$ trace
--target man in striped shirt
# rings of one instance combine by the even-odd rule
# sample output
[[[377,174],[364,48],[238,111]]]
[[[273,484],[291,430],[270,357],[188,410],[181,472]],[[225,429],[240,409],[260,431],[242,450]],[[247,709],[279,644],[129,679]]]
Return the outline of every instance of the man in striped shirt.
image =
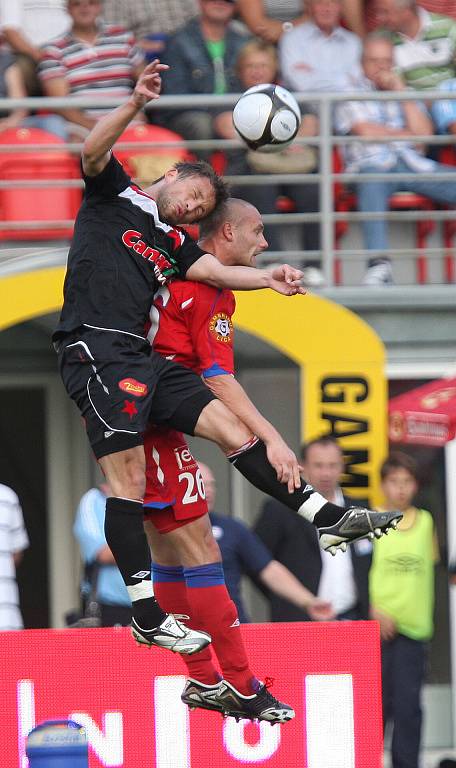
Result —
[[[136,81],[143,68],[143,56],[136,47],[133,35],[122,28],[102,24],[99,18],[102,8],[100,0],[68,0],[68,11],[72,21],[72,26],[68,33],[53,40],[43,48],[43,56],[39,68],[39,75],[46,95],[53,97],[77,96],[96,97],[101,103],[105,98],[125,99],[132,93]],[[67,108],[60,111],[69,123],[69,133],[77,138],[85,137],[95,124],[98,118],[109,110],[101,108],[85,110],[77,108]]]
[[[376,12],[379,25],[386,28],[393,33],[394,53],[395,64],[407,86],[419,89],[437,88],[441,82],[455,76],[456,36],[456,21],[446,16],[429,12],[418,6],[415,0],[376,0]]]

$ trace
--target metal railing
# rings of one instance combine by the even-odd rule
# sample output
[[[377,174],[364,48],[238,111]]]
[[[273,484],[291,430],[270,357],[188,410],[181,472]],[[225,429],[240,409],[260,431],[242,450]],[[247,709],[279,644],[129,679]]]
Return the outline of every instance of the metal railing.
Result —
[[[336,173],[333,168],[333,149],[354,142],[390,143],[390,138],[334,135],[332,128],[332,115],[335,104],[344,101],[417,101],[454,100],[456,93],[437,91],[416,92],[407,90],[403,92],[294,93],[300,104],[312,102],[319,118],[319,136],[295,139],[296,144],[318,147],[319,165],[317,173],[295,174],[263,173],[225,177],[236,186],[319,184],[319,213],[280,213],[264,215],[265,224],[285,226],[319,221],[321,229],[321,251],[305,252],[307,258],[320,258],[328,287],[334,283],[334,259],[347,260],[372,257],[376,252],[363,249],[336,250],[335,228],[336,222],[357,223],[367,220],[383,219],[393,222],[414,222],[424,218],[430,221],[446,221],[455,219],[455,212],[450,210],[390,211],[383,213],[363,213],[356,211],[337,211],[334,198],[334,183],[339,182],[345,185],[362,181],[377,181],[392,180],[390,173]],[[232,109],[240,94],[228,94],[223,96],[200,96],[196,95],[162,96],[159,102],[153,102],[145,108],[152,123],[157,110],[176,110],[203,108]],[[101,106],[97,98],[60,98],[0,99],[0,111],[21,108],[29,110],[53,110],[70,106],[83,109]],[[174,149],[182,146],[194,153],[221,150],[225,152],[243,147],[239,140],[214,139],[209,141],[155,142],[151,145],[141,141],[141,151],[149,146]],[[57,187],[76,188],[84,186],[82,180],[61,178],[49,180],[31,179],[10,181],[0,179],[0,189]],[[37,221],[31,220],[18,222],[0,221],[0,231],[19,229],[33,231],[42,228],[67,230],[72,221]],[[80,153],[81,143],[21,145],[23,153],[39,151],[45,153],[65,148],[71,153]],[[439,146],[456,144],[456,136],[432,136],[413,136],[413,143]],[[290,262],[303,261],[304,255],[302,250],[287,250],[278,252],[266,252],[269,260],[279,257]],[[392,255],[400,258],[422,256],[424,250],[412,247],[401,248],[391,251]],[[448,249],[439,246],[426,248],[425,256],[432,259],[448,255]],[[394,181],[403,181],[406,191],[408,181],[416,178],[416,172],[394,174]],[[20,150],[17,144],[0,144],[0,154]],[[456,173],[439,174],[439,181],[456,182]],[[118,143],[119,150],[135,149],[138,145],[133,142]],[[103,103],[109,108],[117,106],[120,101],[107,99]],[[420,180],[434,180],[433,173],[420,173]],[[410,143],[411,137],[394,138],[395,143],[402,141]]]

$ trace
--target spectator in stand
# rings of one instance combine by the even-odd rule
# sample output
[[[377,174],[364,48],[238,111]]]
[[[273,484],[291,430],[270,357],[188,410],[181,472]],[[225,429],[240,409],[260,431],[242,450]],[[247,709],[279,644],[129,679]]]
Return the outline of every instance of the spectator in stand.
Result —
[[[313,147],[294,144],[282,152],[271,154],[242,150],[228,152],[225,173],[231,175],[258,173],[308,173],[316,170],[318,162],[317,152]],[[259,209],[262,214],[276,213],[277,198],[281,195],[286,195],[293,201],[298,212],[312,213],[319,211],[319,192],[317,184],[283,185],[269,183],[265,185],[233,186],[233,195],[243,198]],[[278,60],[275,47],[271,44],[255,38],[244,45],[239,54],[236,69],[243,91],[261,83],[276,82],[278,77]],[[302,226],[302,251],[318,251],[320,247],[320,227],[318,222],[308,223]],[[321,287],[324,282],[319,260],[306,259],[303,265],[303,280],[308,287]],[[232,119],[232,111],[225,111],[214,118],[215,133],[222,138],[228,139],[237,138]],[[302,120],[299,135],[305,137],[315,136],[318,132],[318,120],[307,108],[301,104]],[[280,239],[275,226],[265,227],[265,236],[268,241],[270,249],[274,251],[280,250]]]
[[[143,68],[143,58],[135,44],[132,33],[118,27],[108,26],[102,23],[99,18],[102,10],[101,1],[95,0],[68,0],[68,9],[72,22],[71,29],[63,36],[55,39],[44,47],[39,68],[39,73],[45,94],[52,97],[80,96],[96,97],[101,105],[105,98],[126,98],[133,91],[136,80]],[[69,138],[78,138],[85,137],[100,117],[108,110],[101,107],[96,109],[84,110],[77,108],[66,108],[58,111],[66,119]]]
[[[367,619],[369,615],[368,576],[371,563],[372,544],[366,539],[356,542],[344,553],[335,557],[321,550],[318,539],[310,524],[299,516],[292,516],[284,505],[272,500],[266,502],[254,529],[273,556],[293,573],[304,586],[324,601],[331,604],[335,617],[339,620]],[[324,435],[302,446],[301,454],[303,475],[316,490],[334,503],[349,506],[354,502],[344,496],[339,484],[344,467],[342,450],[334,438]],[[308,620],[309,616],[281,596],[271,595],[271,621],[297,621]]]
[[[213,534],[221,552],[227,589],[238,610],[239,620],[243,623],[251,621],[244,606],[241,591],[241,576],[247,575],[269,592],[292,603],[299,611],[304,611],[309,619],[316,621],[333,620],[335,615],[329,602],[314,596],[283,564],[274,559],[258,536],[240,520],[214,512],[216,490],[215,477],[208,466],[199,462]]]
[[[41,87],[37,76],[36,68],[42,57],[41,46],[54,37],[62,35],[69,27],[71,21],[66,9],[66,0],[0,0],[0,30],[3,40],[17,57],[17,62],[21,70],[28,96],[41,96]]]
[[[379,622],[382,642],[382,675],[384,724],[392,720],[393,730],[391,751],[392,768],[418,768],[422,717],[421,706],[421,691],[424,681],[428,642],[433,633],[434,583],[434,567],[438,559],[438,548],[432,516],[428,511],[413,506],[413,500],[418,490],[417,469],[413,460],[406,454],[396,452],[388,457],[381,467],[382,488],[385,500],[385,508],[401,511],[403,516],[394,535],[375,542],[370,579],[371,617]]]
[[[55,134],[64,139],[66,134],[63,119],[57,115],[47,114],[38,114],[30,115],[25,108],[17,108],[13,110],[0,112],[0,131],[22,127],[35,127]],[[11,54],[0,50],[0,98],[22,99],[27,97],[22,71],[19,65]]]
[[[100,612],[101,626],[126,626],[131,624],[131,601],[120,572],[117,567],[113,554],[107,544],[104,532],[104,526],[106,499],[110,493],[108,484],[104,483],[97,488],[93,488],[84,494],[80,501],[77,511],[73,530],[80,547],[81,557],[84,563],[86,572],[90,568],[95,570],[94,576],[95,582],[95,596]],[[83,584],[83,592],[89,592],[91,585]]]
[[[343,18],[345,26],[363,39],[366,34],[384,25],[380,23],[383,20],[379,18],[377,13],[376,0],[343,0]],[[419,5],[422,8],[432,13],[443,14],[456,20],[456,0],[420,0]]]
[[[360,38],[341,26],[342,0],[309,0],[310,20],[300,24],[289,31],[281,38],[279,46],[280,54],[280,67],[284,85],[295,91],[336,91],[354,82],[358,74],[362,47]]]
[[[423,105],[416,101],[346,101],[337,105],[335,112],[336,131],[342,135],[350,134],[362,137],[387,137],[391,139],[389,143],[355,142],[344,146],[346,172],[374,173],[387,172],[391,174],[391,181],[360,181],[356,186],[359,210],[366,213],[387,211],[389,198],[394,192],[405,189],[428,197],[438,202],[455,205],[456,201],[456,184],[448,181],[438,181],[438,173],[456,172],[453,166],[441,164],[423,156],[417,150],[413,137],[433,134],[432,123]],[[363,54],[363,75],[356,87],[361,91],[405,91],[405,83],[393,67],[393,43],[382,33],[374,32],[366,38]],[[364,220],[362,226],[366,249],[388,252],[388,226],[386,220]],[[365,285],[384,285],[392,283],[392,265],[386,256],[370,260],[364,280]],[[399,182],[394,179],[395,173],[416,173],[416,180]],[[419,180],[421,172],[435,173],[436,181]],[[394,141],[405,138],[410,137],[410,141]]]
[[[455,76],[456,36],[456,21],[450,17],[428,12],[417,4],[415,0],[376,0],[376,13],[380,25],[393,33],[394,53],[394,64],[407,86],[419,89],[437,88],[441,82]]]
[[[156,57],[161,58],[168,37],[172,35],[198,13],[197,0],[127,0],[103,0],[103,18],[107,23],[121,26],[133,33],[139,45],[143,50],[148,61]]]
[[[16,569],[22,558],[23,551],[29,547],[29,539],[25,528],[22,511],[19,500],[15,492],[6,485],[0,484],[0,631],[23,629],[23,622],[19,605],[19,594],[16,579]]]
[[[277,43],[284,33],[296,25],[308,20],[308,15],[305,10],[305,1],[301,0],[238,0],[237,4],[240,17],[253,35],[271,43]]]
[[[277,43],[284,33],[296,26],[309,20],[309,16],[306,11],[307,3],[302,0],[238,0],[239,14],[251,32],[258,37],[273,43]],[[364,37],[369,28],[365,6],[372,5],[361,0],[342,0],[342,15],[345,26],[360,37]]]
[[[228,92],[239,92],[241,87],[235,69],[238,54],[246,41],[245,37],[233,28],[232,21],[235,10],[235,3],[230,0],[200,0],[200,14],[172,37],[167,44],[162,62],[170,64],[170,69],[163,73],[164,92],[168,95],[185,94],[222,94]],[[187,139],[210,139],[214,137],[213,121],[215,112],[206,108],[174,110],[166,124]]]

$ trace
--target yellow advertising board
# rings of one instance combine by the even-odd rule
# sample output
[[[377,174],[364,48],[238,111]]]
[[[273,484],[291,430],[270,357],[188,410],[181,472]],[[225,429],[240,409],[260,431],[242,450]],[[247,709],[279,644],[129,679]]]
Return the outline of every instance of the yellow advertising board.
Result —
[[[337,438],[344,452],[346,468],[343,484],[346,494],[374,505],[380,501],[379,469],[387,451],[386,422],[387,394],[384,370],[385,356],[383,343],[370,326],[349,310],[326,299],[313,295],[289,298],[267,291],[236,294],[235,326],[262,339],[279,349],[300,367],[301,397],[301,438],[306,441],[321,435],[332,435]]]
[[[384,373],[384,348],[380,339],[368,325],[351,311],[324,298],[313,295],[286,298],[270,291],[237,293],[236,326],[276,347],[299,366],[301,373],[301,436],[304,441],[323,434],[335,435],[343,449],[346,463],[344,485],[347,494],[374,504],[379,502],[379,467],[386,453],[386,383]],[[53,268],[6,277],[0,280],[0,330],[35,317],[58,311],[61,305],[64,268]]]

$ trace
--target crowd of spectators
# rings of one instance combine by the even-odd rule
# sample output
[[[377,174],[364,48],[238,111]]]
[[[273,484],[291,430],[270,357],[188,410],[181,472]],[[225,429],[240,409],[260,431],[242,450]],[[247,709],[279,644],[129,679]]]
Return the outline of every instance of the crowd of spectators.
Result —
[[[333,130],[337,133],[387,138],[392,142],[350,144],[337,156],[343,170],[400,172],[449,171],[450,167],[434,163],[440,157],[435,147],[415,146],[414,135],[456,133],[456,101],[443,97],[456,89],[456,2],[399,0],[203,0],[43,0],[0,0],[0,95],[9,98],[41,95],[55,97],[93,97],[98,101],[96,109],[67,108],[54,111],[14,109],[0,113],[0,130],[26,125],[40,127],[68,141],[82,140],[103,112],[104,98],[122,98],[131,93],[138,75],[149,59],[158,56],[171,67],[163,76],[163,92],[168,95],[207,95],[237,92],[264,81],[279,82],[292,90],[310,93],[309,103],[303,106],[302,137],[318,135],[318,105],[311,100],[311,94],[326,91],[423,91],[423,101],[355,101],[343,103],[334,112]],[[150,112],[147,120],[163,124],[188,140],[235,138],[229,112],[199,107]],[[239,149],[225,152],[224,169],[227,174],[291,172],[308,174],[318,170],[318,152],[311,145],[297,145],[275,159]],[[417,192],[438,203],[454,205],[453,185],[448,181],[399,183],[394,178],[387,184],[361,182],[356,189],[355,204],[361,212],[387,212],[390,194],[398,189]],[[235,193],[250,199],[264,214],[277,212],[277,200],[285,196],[288,211],[315,214],[319,208],[318,184],[305,183],[287,187],[272,184],[240,187]],[[380,254],[388,248],[386,222],[377,220],[363,222],[364,247],[377,252],[363,277],[366,285],[382,285],[392,283],[392,265]],[[320,250],[320,224],[309,222],[301,227],[299,249],[316,252]],[[324,284],[319,261],[302,257],[308,284],[314,287]],[[267,230],[272,251],[280,251],[283,240],[278,226]],[[442,101],[426,101],[425,89],[441,89]],[[211,149],[197,153],[210,160]]]

